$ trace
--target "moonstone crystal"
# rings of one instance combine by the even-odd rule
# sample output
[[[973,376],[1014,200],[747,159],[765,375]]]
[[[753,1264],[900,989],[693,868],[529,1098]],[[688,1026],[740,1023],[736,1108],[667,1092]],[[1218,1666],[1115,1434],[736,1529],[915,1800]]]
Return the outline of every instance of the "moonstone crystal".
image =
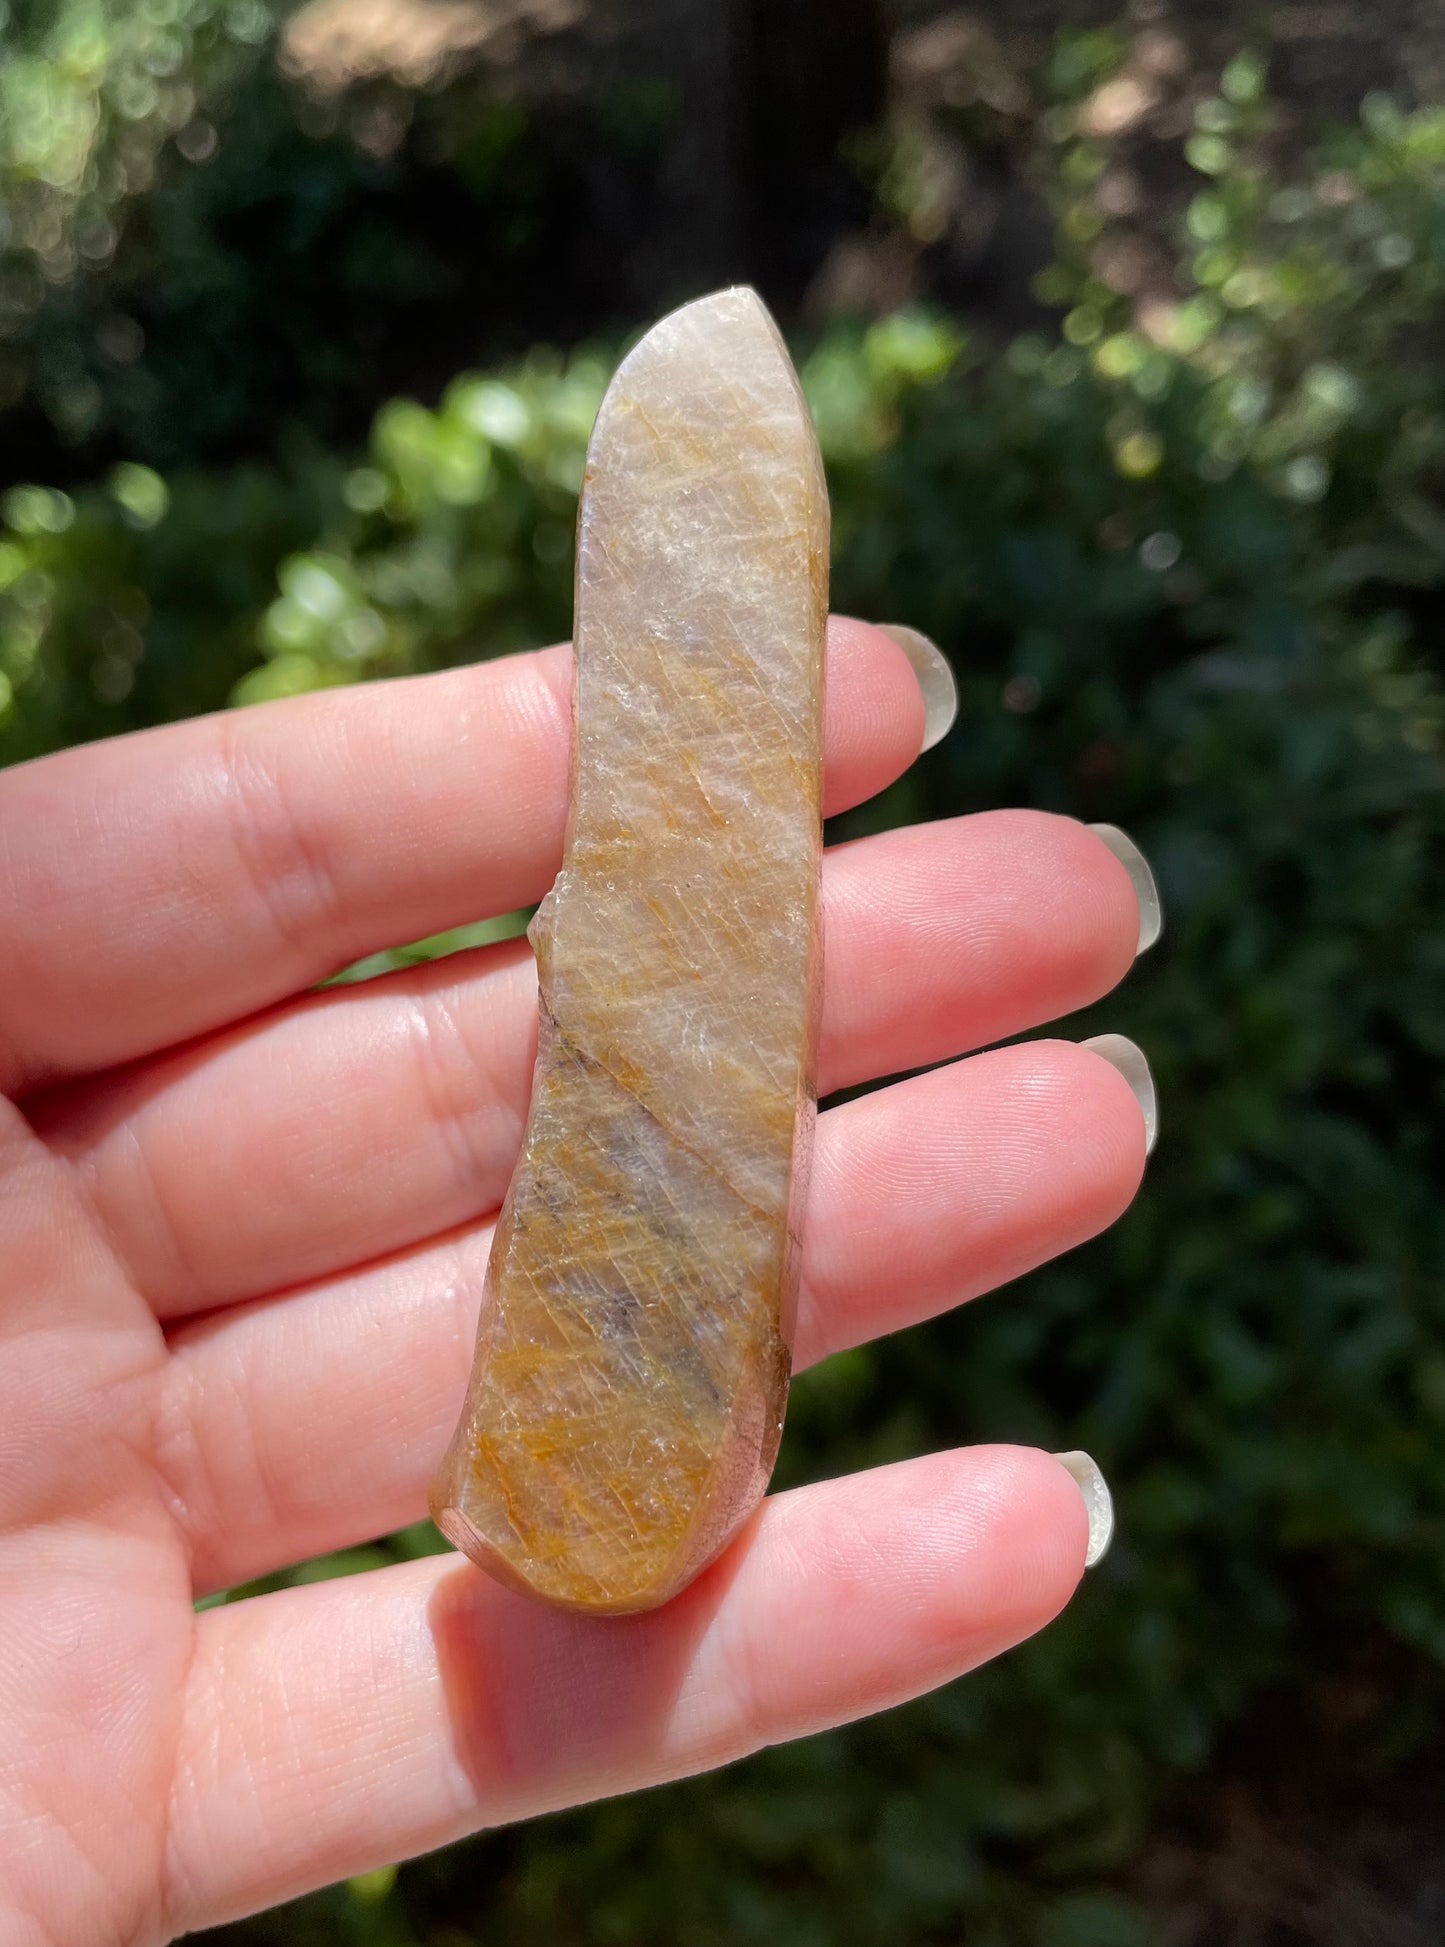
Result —
[[[807,408],[778,332],[755,293],[736,288],[691,304],[659,323],[621,365],[603,402],[589,449],[578,528],[574,765],[565,863],[532,926],[541,990],[540,1045],[524,1147],[496,1228],[469,1394],[431,1497],[436,1522],[461,1549],[502,1581],[571,1608],[625,1613],[666,1601],[721,1549],[761,1498],[777,1452],[788,1385],[800,1218],[815,1112],[822,696],[829,520],[820,456]]]

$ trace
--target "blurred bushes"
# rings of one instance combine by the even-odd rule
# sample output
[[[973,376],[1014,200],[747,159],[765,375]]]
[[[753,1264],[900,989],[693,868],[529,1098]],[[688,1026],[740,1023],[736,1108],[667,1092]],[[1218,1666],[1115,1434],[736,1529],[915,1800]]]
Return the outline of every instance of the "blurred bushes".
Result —
[[[101,408],[100,392],[83,335],[56,329],[53,314],[37,323],[78,275],[101,278],[116,258],[133,207],[153,188],[164,149],[173,138],[187,160],[204,161],[215,149],[216,129],[199,111],[202,101],[249,71],[257,49],[272,34],[274,8],[263,0],[120,0],[101,8],[86,0],[9,0],[0,15],[4,59],[0,61],[0,406],[13,409],[30,391],[65,436],[80,437],[90,430]],[[134,320],[102,319],[102,347],[108,339],[117,363],[127,364]]]
[[[39,307],[47,283],[59,283],[82,267],[107,264],[118,242],[118,223],[129,203],[152,187],[159,155],[167,139],[194,127],[199,100],[245,65],[245,52],[271,36],[274,7],[257,0],[125,0],[101,10],[83,0],[58,0],[50,7],[19,1],[4,14],[5,60],[0,67],[0,185],[7,217],[0,247],[8,255],[5,307],[11,320]]]
[[[1445,1729],[1445,1251],[1440,1060],[1445,1051],[1445,788],[1438,650],[1445,582],[1445,118],[1376,100],[1294,180],[1280,179],[1260,64],[1241,56],[1185,144],[1194,179],[1168,296],[1143,305],[1106,274],[1129,227],[1107,207],[1108,139],[1087,132],[1116,44],[1087,37],[1068,46],[1038,152],[1061,243],[1039,286],[1060,327],[991,348],[924,314],[825,333],[803,360],[834,487],[837,607],[918,623],[954,654],[963,708],[950,740],[848,827],[1019,800],[1121,823],[1144,843],[1165,891],[1166,941],[1080,1032],[1119,1026],[1143,1042],[1161,1084],[1164,1135],[1137,1208],[1110,1237],[953,1318],[836,1360],[798,1383],[782,1472],[791,1481],[971,1438],[1089,1447],[1117,1487],[1120,1540],[1061,1624],[993,1670],[881,1722],[766,1756],[728,1775],[482,1840],[232,1931],[248,1941],[676,1943],[764,1941],[1123,1947],[1152,1938],[1133,1868],[1165,1806],[1208,1803],[1203,1771],[1222,1743],[1261,1790],[1298,1767],[1249,1726],[1289,1724],[1319,1751],[1318,1792],[1347,1761],[1352,1791],[1383,1792]],[[586,351],[455,380],[434,409],[401,399],[380,410],[366,453],[167,478],[132,463],[74,496],[27,486],[6,495],[0,553],[0,753],[9,758],[167,715],[491,654],[566,633],[574,495],[608,360]]]
[[[122,458],[166,469],[271,454],[277,442],[330,449],[358,444],[380,398],[416,386],[435,394],[463,364],[603,323],[616,333],[651,307],[633,299],[628,269],[661,253],[616,248],[642,231],[682,119],[678,88],[664,76],[633,76],[604,31],[579,46],[561,28],[591,11],[568,1],[432,8],[423,0],[384,0],[360,9],[310,0],[5,0],[0,19],[0,403],[8,415],[5,471],[69,485]]]

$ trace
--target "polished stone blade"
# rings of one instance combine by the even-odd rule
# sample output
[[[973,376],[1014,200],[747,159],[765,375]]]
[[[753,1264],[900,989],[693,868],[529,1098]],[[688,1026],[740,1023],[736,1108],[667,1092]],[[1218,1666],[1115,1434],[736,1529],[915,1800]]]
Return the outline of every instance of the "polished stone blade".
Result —
[[[625,1612],[665,1601],[718,1552],[760,1498],[776,1456],[788,1384],[799,1214],[815,1115],[814,1045],[820,972],[817,926],[828,505],[814,429],[784,346],[756,294],[736,288],[691,304],[655,326],[620,367],[602,404],[589,451],[578,528],[574,771],[565,864],[532,927],[542,993],[540,1048],[524,1148],[496,1231],[468,1400],[432,1494],[436,1521],[471,1558],[507,1582],[572,1607]]]

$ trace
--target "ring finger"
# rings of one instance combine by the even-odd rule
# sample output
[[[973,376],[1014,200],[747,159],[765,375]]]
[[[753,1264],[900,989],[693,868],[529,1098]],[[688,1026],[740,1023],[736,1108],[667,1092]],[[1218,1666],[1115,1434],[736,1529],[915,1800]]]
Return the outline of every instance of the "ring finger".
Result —
[[[347,1546],[420,1518],[428,1480],[459,1407],[475,1332],[491,1230],[486,1223],[329,1284],[225,1311],[177,1330],[167,1380],[161,1458],[186,1524],[198,1586],[226,1586],[320,1551]],[[1037,1041],[1001,1049],[914,1078],[829,1111],[821,1119],[806,1218],[796,1352],[798,1366],[935,1314],[1087,1239],[1122,1213],[1137,1187],[1145,1156],[1145,1124],[1129,1084],[1106,1059],[1067,1042]]]

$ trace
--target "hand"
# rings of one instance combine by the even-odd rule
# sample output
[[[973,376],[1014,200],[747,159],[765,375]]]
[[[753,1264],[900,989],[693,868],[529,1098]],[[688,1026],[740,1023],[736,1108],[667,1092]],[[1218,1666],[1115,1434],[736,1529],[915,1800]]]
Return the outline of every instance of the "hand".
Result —
[[[954,1451],[774,1497],[715,1566],[665,1610],[621,1621],[554,1613],[504,1591],[452,1554],[195,1613],[194,1597],[417,1520],[465,1385],[491,1228],[519,1144],[534,1051],[536,986],[526,944],[514,940],[359,985],[307,991],[357,955],[537,899],[559,864],[567,773],[569,653],[562,648],[454,673],[303,698],[75,750],[0,776],[0,1502],[0,1937],[11,1947],[158,1942],[492,1824],[675,1776],[886,1706],[953,1677],[1042,1626],[1068,1600],[1086,1557],[1086,1509],[1074,1480],[1047,1454],[1004,1448]],[[832,1109],[821,1118],[807,1222],[797,1364],[927,1317],[1088,1237],[1128,1205],[1146,1155],[1141,1108],[1116,1067],[1069,1042],[1039,1041],[982,1054]],[[1128,874],[1101,841],[1072,820],[1012,811],[893,832],[835,849],[825,865],[826,986],[819,1082],[824,1091],[939,1061],[1094,1000],[1132,964],[1141,922]],[[833,812],[876,793],[914,759],[924,708],[905,655],[877,629],[838,622],[830,629],[827,804]]]

